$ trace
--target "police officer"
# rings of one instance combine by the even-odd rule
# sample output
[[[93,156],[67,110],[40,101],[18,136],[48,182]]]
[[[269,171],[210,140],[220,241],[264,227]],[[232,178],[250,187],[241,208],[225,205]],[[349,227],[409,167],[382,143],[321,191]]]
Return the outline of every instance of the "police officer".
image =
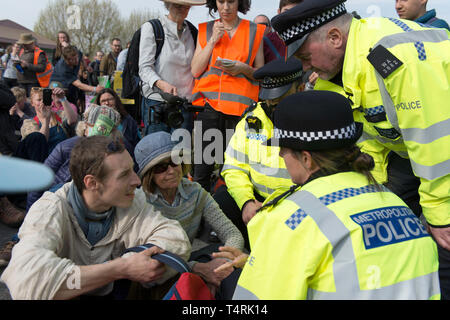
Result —
[[[273,18],[272,25],[288,46],[288,57],[293,55],[302,60],[304,69],[317,71],[321,79],[328,80],[340,86],[353,104],[354,114],[359,113],[364,124],[364,133],[379,142],[380,146],[389,151],[388,164],[388,187],[405,201],[419,217],[422,212],[439,249],[441,286],[443,299],[450,299],[450,147],[450,110],[447,106],[450,99],[450,49],[449,32],[443,29],[426,28],[412,21],[387,18],[356,19],[346,12],[344,0],[305,0],[294,8]]]
[[[251,247],[251,251],[241,275],[233,299],[332,299],[336,300],[373,299],[439,299],[438,258],[436,245],[420,221],[399,197],[386,188],[376,183],[370,173],[373,163],[371,157],[361,152],[355,144],[362,134],[362,124],[354,122],[350,105],[346,98],[334,92],[324,91],[308,91],[292,95],[281,101],[275,111],[274,136],[266,144],[280,146],[280,154],[295,185],[286,193],[277,192],[269,197],[261,210],[248,225]],[[236,258],[240,253],[223,248],[223,252],[213,254],[217,257]]]
[[[214,197],[226,214],[240,230],[246,240],[246,248],[248,248],[248,239],[246,226],[261,206],[264,199],[277,189],[291,186],[290,178],[283,161],[278,154],[278,150],[261,145],[263,142],[272,137],[273,133],[273,112],[279,101],[285,97],[298,91],[302,84],[302,65],[298,59],[292,58],[286,62],[284,58],[272,61],[256,71],[253,76],[260,81],[259,103],[255,104],[247,109],[237,126],[225,153],[225,162],[221,173],[227,185],[218,190]]]

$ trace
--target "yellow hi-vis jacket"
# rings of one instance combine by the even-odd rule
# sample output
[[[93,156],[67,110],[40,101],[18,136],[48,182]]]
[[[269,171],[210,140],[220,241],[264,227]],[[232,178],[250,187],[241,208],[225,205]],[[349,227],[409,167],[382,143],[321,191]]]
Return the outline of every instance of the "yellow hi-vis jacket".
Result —
[[[259,103],[250,108],[237,125],[234,134],[231,139],[225,153],[225,162],[221,173],[227,186],[228,191],[235,201],[241,210],[246,201],[255,199],[254,190],[263,197],[266,198],[277,189],[284,187],[288,188],[293,184],[285,165],[284,161],[279,155],[280,147],[268,147],[261,144],[273,136],[273,123],[262,108],[261,103]],[[252,123],[258,126],[257,130],[252,127]]]
[[[437,247],[420,221],[401,199],[383,186],[380,192],[375,185],[369,185],[365,176],[354,172],[346,172],[314,179],[280,201],[258,213],[248,224],[251,252],[240,277],[233,298],[239,300],[259,299],[264,300],[326,299],[345,300],[362,299],[366,300],[379,299],[387,300],[440,299]],[[266,199],[266,203],[281,194],[277,192]]]
[[[375,165],[371,173],[377,182],[380,184],[386,183],[388,179],[387,169],[388,165],[388,157],[390,150],[385,147],[377,140],[365,132],[363,134],[357,143],[362,152],[369,154],[374,160]],[[314,87],[314,90],[331,91],[338,93],[348,98],[348,97],[342,87],[334,83],[318,78]],[[353,113],[355,122],[359,122],[364,123],[363,115],[359,109],[355,109]],[[372,131],[372,135],[376,135],[376,131]],[[363,128],[369,130],[371,128]]]
[[[450,96],[450,48],[449,33],[446,29],[429,28],[423,27],[412,21],[389,18],[371,18],[359,20],[354,19],[350,27],[343,67],[343,90],[350,95],[356,109],[363,113],[364,132],[370,137],[376,139],[380,144],[404,158],[409,159],[414,173],[422,181],[419,188],[420,202],[426,221],[433,226],[450,226],[450,110],[449,106]]]

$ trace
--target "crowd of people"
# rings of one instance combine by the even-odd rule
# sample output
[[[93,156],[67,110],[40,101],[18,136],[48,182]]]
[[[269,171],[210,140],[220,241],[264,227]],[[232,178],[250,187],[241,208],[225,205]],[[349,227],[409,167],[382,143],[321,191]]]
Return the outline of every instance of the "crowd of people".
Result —
[[[0,84],[0,155],[40,162],[55,172],[54,181],[44,189],[11,195],[0,190],[0,222],[20,230],[0,251],[0,266],[7,266],[2,275],[13,299],[162,299],[180,275],[152,256],[169,252],[185,260],[193,273],[200,276],[216,299],[450,299],[450,194],[449,113],[445,106],[450,100],[450,27],[431,10],[426,11],[427,0],[395,0],[398,17],[364,19],[346,10],[345,0],[281,0],[273,18],[258,14],[252,21],[243,18],[251,8],[251,0],[163,0],[168,14],[142,25],[138,41],[129,41],[123,51],[121,39],[112,38],[110,53],[96,52],[92,62],[72,43],[68,32],[60,31],[51,62],[31,34],[22,34],[1,58],[4,70]],[[116,72],[126,74],[132,61],[138,66],[139,96],[131,107],[114,87]],[[207,6],[212,20],[194,26],[186,19],[192,6]],[[127,252],[134,247],[145,247],[139,252]]]

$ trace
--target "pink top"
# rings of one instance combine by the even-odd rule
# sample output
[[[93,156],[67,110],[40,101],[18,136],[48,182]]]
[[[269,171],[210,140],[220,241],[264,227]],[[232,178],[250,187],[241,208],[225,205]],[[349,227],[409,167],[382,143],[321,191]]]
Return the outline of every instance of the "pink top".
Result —
[[[57,112],[64,111],[64,108],[62,104],[61,103],[60,107],[56,106],[55,102],[52,102],[52,112],[59,113]],[[78,113],[77,107],[73,104],[69,102],[70,105],[75,112],[76,113]]]

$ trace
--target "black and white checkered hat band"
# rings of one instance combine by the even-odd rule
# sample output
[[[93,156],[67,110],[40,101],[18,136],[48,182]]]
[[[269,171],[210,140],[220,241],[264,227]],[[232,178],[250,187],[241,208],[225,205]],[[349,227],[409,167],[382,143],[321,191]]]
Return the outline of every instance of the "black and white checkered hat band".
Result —
[[[307,142],[323,140],[337,140],[350,139],[354,137],[357,130],[355,122],[351,125],[343,128],[330,131],[306,132],[291,131],[285,130],[281,130],[277,128],[274,129],[274,137],[277,139],[284,139],[289,138],[298,139]]]
[[[299,71],[293,74],[283,77],[265,77],[262,83],[261,82],[261,87],[264,88],[269,89],[281,87],[283,86],[291,83],[298,79],[300,79],[304,71],[300,70]]]
[[[341,15],[347,12],[346,8],[344,3],[343,3],[319,15],[314,17],[308,18],[294,25],[285,31],[281,32],[280,36],[287,44],[302,37],[306,34],[314,30],[318,27],[327,23],[332,20],[336,17]]]

